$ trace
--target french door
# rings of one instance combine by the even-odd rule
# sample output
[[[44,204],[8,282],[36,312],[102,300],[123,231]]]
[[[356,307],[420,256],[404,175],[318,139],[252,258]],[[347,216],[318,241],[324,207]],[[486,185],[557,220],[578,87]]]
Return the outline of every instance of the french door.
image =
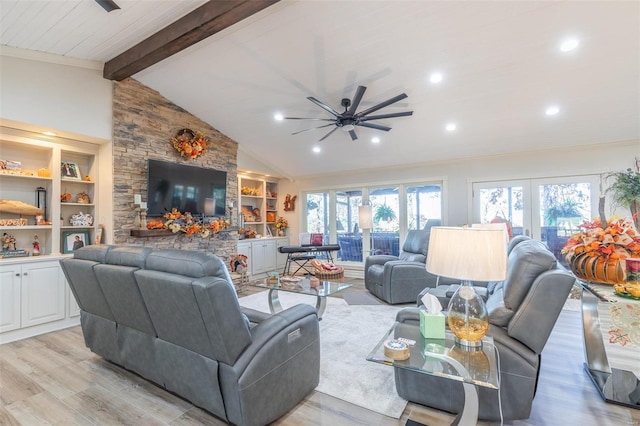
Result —
[[[569,237],[576,231],[579,224],[598,215],[598,204],[600,192],[598,175],[585,176],[482,182],[473,182],[473,210],[472,223],[487,223],[497,219],[505,219],[510,222],[514,235],[526,235],[546,243],[559,261],[564,262],[560,252]]]

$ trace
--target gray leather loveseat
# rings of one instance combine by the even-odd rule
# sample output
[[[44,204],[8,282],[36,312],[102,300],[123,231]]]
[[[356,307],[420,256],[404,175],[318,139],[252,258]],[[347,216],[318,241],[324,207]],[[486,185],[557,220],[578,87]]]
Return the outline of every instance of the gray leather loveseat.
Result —
[[[86,345],[94,352],[109,360],[130,370],[205,409],[226,422],[241,425],[265,425],[286,413],[318,385],[320,355],[318,319],[314,308],[309,305],[297,305],[273,315],[241,308],[226,266],[222,260],[209,253],[178,250],[155,250],[147,247],[94,245],[74,251],[74,256],[60,262],[81,311],[81,323]]]

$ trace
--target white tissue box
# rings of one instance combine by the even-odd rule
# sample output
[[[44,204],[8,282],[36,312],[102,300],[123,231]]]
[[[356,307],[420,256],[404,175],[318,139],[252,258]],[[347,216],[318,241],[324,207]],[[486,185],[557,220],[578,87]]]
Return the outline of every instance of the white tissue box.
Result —
[[[444,313],[440,312],[436,314],[432,314],[421,308],[420,313],[420,330],[423,337],[431,339],[445,339],[445,318]]]

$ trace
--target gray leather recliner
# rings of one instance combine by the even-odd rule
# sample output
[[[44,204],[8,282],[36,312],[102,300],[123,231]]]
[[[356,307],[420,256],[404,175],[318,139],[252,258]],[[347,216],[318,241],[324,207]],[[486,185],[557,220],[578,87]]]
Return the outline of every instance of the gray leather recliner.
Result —
[[[385,255],[376,255],[367,257],[365,261],[365,287],[372,294],[390,304],[396,304],[414,302],[419,294],[423,289],[436,287],[438,277],[426,271],[426,262],[430,233],[430,228],[423,230],[410,230],[408,233],[399,256]],[[452,284],[458,281],[446,278],[440,278],[439,284]]]
[[[492,336],[499,352],[501,381],[500,391],[504,420],[525,419],[529,417],[537,383],[542,351],[575,281],[574,276],[558,265],[553,255],[541,241],[527,240],[516,245],[508,256],[508,276],[503,282],[492,283],[486,303],[489,315],[490,327],[488,335]],[[453,413],[461,412],[464,402],[463,384],[448,379],[396,368],[395,373],[396,388],[400,396],[410,401]],[[479,386],[479,420],[500,421],[498,391]],[[419,308],[405,308],[397,314],[397,321],[419,324]]]

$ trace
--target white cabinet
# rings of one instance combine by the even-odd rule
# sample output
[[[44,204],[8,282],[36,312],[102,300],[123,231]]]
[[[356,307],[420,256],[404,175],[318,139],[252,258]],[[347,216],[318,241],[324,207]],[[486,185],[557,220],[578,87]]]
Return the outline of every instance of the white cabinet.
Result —
[[[279,238],[271,238],[249,239],[238,241],[238,253],[246,255],[248,259],[247,260],[249,274],[254,278],[258,278],[265,275],[270,272],[278,271],[282,271],[286,262],[286,255],[281,255],[277,249],[279,246],[288,244],[288,238],[283,237]]]
[[[276,241],[273,239],[261,239],[252,242],[253,247],[252,250],[253,255],[252,270],[253,274],[258,274],[270,272],[276,270]]]
[[[20,294],[21,268],[19,265],[9,265],[4,267],[0,266],[0,333],[13,330],[20,328],[20,302],[21,298]]]
[[[65,318],[65,279],[58,261],[48,261],[25,264],[21,266],[21,327],[28,327]]]
[[[7,260],[0,262],[0,343],[6,343],[79,324],[79,309],[68,286],[58,258],[49,257],[48,260],[29,258],[23,261]]]

